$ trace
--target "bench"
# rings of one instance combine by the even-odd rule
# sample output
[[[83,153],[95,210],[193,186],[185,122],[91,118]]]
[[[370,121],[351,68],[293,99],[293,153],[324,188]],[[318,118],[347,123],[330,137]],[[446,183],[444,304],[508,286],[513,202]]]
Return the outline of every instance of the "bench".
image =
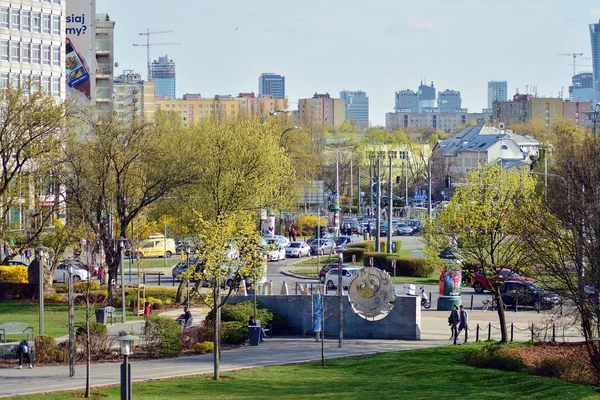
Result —
[[[18,351],[19,345],[5,345],[0,347],[0,358],[5,359],[19,359]],[[29,353],[31,363],[33,363],[35,350],[34,347],[34,343],[28,341]]]
[[[270,324],[264,325],[264,327],[260,320],[256,320],[256,326],[261,327],[262,329],[265,333],[265,337],[269,337],[273,335],[271,335],[266,332],[270,332],[272,327],[271,326]]]
[[[109,321],[109,317],[110,319],[111,326],[117,317],[115,313],[115,307],[110,306],[106,306],[105,308],[104,306],[104,312],[106,316],[106,320]]]
[[[6,343],[7,339],[7,335],[17,335],[26,334],[27,341],[33,340],[34,336],[34,328],[23,322],[9,322],[4,324],[0,325],[0,339],[4,338],[3,342]]]

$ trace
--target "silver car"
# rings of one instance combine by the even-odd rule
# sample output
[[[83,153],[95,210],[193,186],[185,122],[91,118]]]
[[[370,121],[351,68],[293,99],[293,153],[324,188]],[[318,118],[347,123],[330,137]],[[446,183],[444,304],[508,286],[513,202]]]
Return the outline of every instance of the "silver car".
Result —
[[[52,281],[57,282],[64,283],[68,282],[69,274],[69,270],[68,272],[69,265],[65,264],[60,264],[57,268]],[[89,280],[89,272],[75,265],[72,265],[72,273],[74,282],[81,281],[85,281]]]
[[[336,245],[334,241],[329,239],[316,239],[308,243],[311,249],[311,253],[320,255],[331,254],[336,254]]]
[[[287,257],[298,257],[298,258],[302,257],[309,256],[311,252],[311,248],[306,242],[300,242],[292,242],[285,248],[285,252]]]

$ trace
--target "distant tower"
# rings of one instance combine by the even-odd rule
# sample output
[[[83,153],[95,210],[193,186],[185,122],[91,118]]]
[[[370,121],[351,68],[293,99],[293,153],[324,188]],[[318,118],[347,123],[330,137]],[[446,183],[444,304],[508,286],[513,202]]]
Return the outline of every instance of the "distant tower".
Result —
[[[488,81],[488,108],[491,109],[494,101],[499,101],[504,102],[508,101],[507,81]]]
[[[577,74],[572,77],[572,85],[569,86],[569,99],[574,102],[593,102],[594,96],[593,73],[587,72]]]
[[[270,95],[274,98],[285,99],[285,77],[274,73],[263,73],[259,78],[259,95]]]
[[[347,91],[345,90],[340,92],[340,98],[344,100],[346,105],[346,120],[355,123],[362,128],[368,128],[369,124],[369,99],[364,91]]]
[[[151,79],[155,84],[155,97],[165,97],[171,99],[176,99],[176,66],[173,60],[170,60],[166,55],[163,57],[159,57],[158,60],[153,61],[151,67]]]
[[[599,22],[594,24],[590,24],[590,35],[592,51],[593,74],[594,96],[594,102],[596,103],[600,101],[600,19]]]

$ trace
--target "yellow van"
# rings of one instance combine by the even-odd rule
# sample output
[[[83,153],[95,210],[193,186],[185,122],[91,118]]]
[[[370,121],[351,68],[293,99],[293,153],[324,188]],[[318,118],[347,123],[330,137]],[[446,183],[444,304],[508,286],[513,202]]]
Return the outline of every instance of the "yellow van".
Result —
[[[164,235],[151,235],[148,239],[143,241],[139,243],[137,250],[137,254],[139,258],[158,257],[163,257],[170,258],[176,252],[176,248],[174,239],[170,238],[165,238]]]

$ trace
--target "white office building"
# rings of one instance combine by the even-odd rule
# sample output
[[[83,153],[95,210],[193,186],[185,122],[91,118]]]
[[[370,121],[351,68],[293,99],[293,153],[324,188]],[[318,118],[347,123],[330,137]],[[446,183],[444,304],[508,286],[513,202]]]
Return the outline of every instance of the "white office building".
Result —
[[[488,81],[488,107],[489,109],[493,108],[494,101],[506,102],[508,100],[507,81]]]

